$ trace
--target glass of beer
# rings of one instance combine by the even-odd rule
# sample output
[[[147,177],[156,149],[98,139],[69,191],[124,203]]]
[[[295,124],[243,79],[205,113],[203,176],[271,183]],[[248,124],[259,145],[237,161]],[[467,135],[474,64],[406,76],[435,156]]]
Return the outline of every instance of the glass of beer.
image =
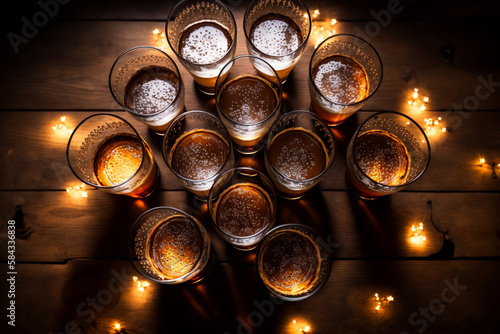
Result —
[[[309,88],[311,99],[311,109],[322,117],[330,126],[335,126],[340,124],[362,107],[367,100],[378,90],[382,79],[383,69],[380,57],[375,49],[367,41],[352,35],[340,34],[329,37],[318,46],[311,58],[309,68]]]
[[[272,295],[278,298],[289,301],[296,301],[304,299],[312,295],[320,289],[327,280],[330,270],[331,261],[327,246],[318,233],[305,225],[295,224],[286,224],[274,228],[266,235],[259,248],[257,260],[258,273],[267,291]]]
[[[256,247],[275,222],[276,217],[277,197],[273,185],[265,175],[255,169],[248,167],[238,167],[227,171],[219,176],[212,187],[207,202],[209,211],[217,231],[222,238],[239,250],[250,250]]]
[[[74,130],[69,140],[66,153],[69,166],[76,177],[86,184],[107,192],[115,194],[127,195],[131,197],[142,198],[151,194],[158,184],[160,175],[150,147],[140,136],[130,123],[120,117],[109,114],[95,114],[83,120]]]
[[[196,283],[202,280],[209,272],[214,261],[214,257],[209,236],[202,224],[195,218],[175,208],[162,206],[153,208],[143,213],[134,223],[129,234],[129,257],[135,268],[144,276],[156,282],[167,284]]]
[[[347,152],[347,168],[346,177],[348,186],[355,194],[364,199],[373,199],[394,193],[417,180],[425,171],[430,161],[431,152],[429,142],[422,128],[413,120],[407,116],[394,112],[381,112],[371,116],[360,126],[354,134],[349,144]]]
[[[268,173],[281,196],[288,199],[297,199],[303,196],[310,189],[319,182],[322,177],[332,164],[336,150],[334,136],[327,124],[317,115],[308,111],[292,111],[281,116],[272,126],[266,139],[265,162]]]
[[[286,81],[291,71],[302,55],[306,47],[311,30],[311,18],[308,10],[305,4],[300,0],[275,1],[261,0],[254,0],[249,5],[244,16],[244,21],[243,23],[248,52],[265,60],[275,69],[283,84]],[[256,69],[261,71],[260,63],[254,62]]]
[[[166,163],[172,172],[186,189],[195,194],[198,199],[205,201],[216,178],[220,174],[234,166],[234,156],[230,137],[224,126],[218,118],[209,112],[195,110],[186,112],[180,115],[172,122],[165,135],[163,145],[163,156]]]
[[[269,129],[279,116],[282,99],[282,90],[281,83],[274,69],[262,59],[254,56],[239,56],[227,63],[220,73],[216,85],[216,104],[219,115],[231,136],[235,149],[244,154],[251,154],[257,152],[262,146],[262,142]],[[251,63],[257,63],[264,77],[253,67]]]
[[[181,63],[193,77],[199,89],[205,94],[214,95],[217,76],[224,65],[233,58],[236,50],[236,22],[230,10],[221,2],[213,0],[185,0],[178,3],[171,11],[166,24],[167,41]]]
[[[176,64],[166,53],[159,49],[147,46],[139,46],[131,49],[123,53],[114,63],[109,73],[109,88],[115,101],[141,123],[145,124],[158,134],[163,135],[171,121],[184,110],[184,86]]]

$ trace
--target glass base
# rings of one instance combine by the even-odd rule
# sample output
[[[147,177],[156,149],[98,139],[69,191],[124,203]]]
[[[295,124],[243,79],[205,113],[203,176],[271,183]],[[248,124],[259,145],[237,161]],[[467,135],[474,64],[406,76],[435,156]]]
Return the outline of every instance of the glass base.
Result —
[[[206,95],[213,96],[215,95],[215,87],[210,88],[208,87],[203,86],[199,84],[195,81],[195,85],[199,91]]]
[[[248,148],[236,145],[233,140],[233,145],[235,150],[239,153],[245,155],[251,155],[255,154],[260,151],[263,147],[264,146],[262,142],[257,146],[256,147]]]
[[[379,197],[369,197],[359,192],[356,187],[354,187],[350,180],[349,175],[348,177],[348,173],[346,170],[345,177],[346,183],[349,191],[354,194],[361,199],[366,200],[374,200],[378,198]]]
[[[215,262],[215,256],[214,251],[212,245],[210,248],[210,253],[209,258],[206,265],[198,275],[189,281],[188,281],[184,283],[191,284],[195,284],[200,282],[208,276],[211,271],[213,266]]]

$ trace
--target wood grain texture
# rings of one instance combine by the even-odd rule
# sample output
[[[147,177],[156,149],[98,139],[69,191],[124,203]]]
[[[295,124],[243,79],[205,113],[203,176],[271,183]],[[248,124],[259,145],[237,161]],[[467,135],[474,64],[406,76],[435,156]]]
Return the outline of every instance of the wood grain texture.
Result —
[[[67,4],[60,6],[54,19],[74,20],[165,20],[177,1],[168,1],[144,0],[139,3],[132,0],[111,1],[85,0],[73,0]],[[401,1],[399,7],[403,8],[391,19],[396,21],[405,20],[454,20],[494,19],[500,13],[500,9],[497,2],[492,0],[483,0],[472,3],[468,1],[461,0],[457,1],[448,0],[436,2],[431,0],[413,1]],[[322,14],[335,17],[342,20],[350,20],[367,21],[374,20],[373,12],[377,13],[387,9],[388,1],[381,0],[375,1],[366,0],[348,1],[344,0],[332,2],[327,0],[309,0],[304,2],[312,13],[316,9],[320,9]],[[41,9],[37,0],[23,0],[14,2],[9,8],[11,25],[12,29],[16,29],[22,16],[29,17]],[[226,0],[221,1],[235,13],[244,12],[249,2],[242,0]]]
[[[500,210],[499,206],[500,194],[464,193],[398,193],[376,201],[362,201],[345,192],[318,191],[309,194],[299,201],[279,200],[276,225],[295,223],[309,225],[319,232],[325,241],[331,245],[333,257],[340,259],[367,258],[455,258],[500,257]],[[235,263],[248,263],[254,261],[255,251],[249,253],[238,251],[221,239],[215,230],[205,204],[201,204],[185,191],[158,192],[143,200],[136,200],[122,196],[111,195],[96,191],[90,191],[87,199],[61,191],[51,192],[24,192],[0,192],[2,222],[12,218],[19,207],[23,210],[25,223],[33,232],[26,240],[18,239],[16,254],[19,262],[61,262],[74,258],[128,258],[128,231],[137,217],[146,210],[158,206],[172,206],[189,213],[198,218],[209,231],[216,254],[217,261]],[[411,243],[411,225],[425,224],[423,232],[428,241],[421,243]],[[454,248],[454,252],[444,245],[445,235],[438,231],[444,232]],[[433,227],[428,201],[432,201]],[[1,233],[6,233],[6,226],[2,225]],[[2,260],[6,260],[6,253],[2,252]]]
[[[499,112],[473,112],[466,119],[455,113],[426,112],[422,113],[406,112],[422,126],[426,125],[424,119],[429,117],[436,119],[442,115],[443,119],[442,124],[448,126],[448,132],[429,136],[432,150],[431,162],[428,169],[420,179],[405,189],[407,191],[500,191],[500,178],[495,178],[490,165],[479,166],[479,157],[485,157],[489,164],[494,161],[500,164],[500,143],[498,136]],[[67,116],[66,126],[73,128],[84,118],[100,111],[90,112],[28,112],[15,111],[0,113],[0,141],[4,144],[0,145],[0,174],[2,178],[0,189],[6,190],[29,189],[63,189],[80,184],[67,165],[65,153],[69,134],[59,131],[54,132],[51,127],[59,123],[61,115]],[[356,114],[341,125],[333,129],[337,145],[337,151],[333,164],[317,187],[322,190],[345,190],[346,150],[350,139],[358,126],[374,112],[363,111]],[[136,121],[129,115],[124,112],[112,112],[130,121],[151,147],[161,173],[160,190],[182,190],[183,188],[164,162],[161,150],[163,138],[148,130],[146,126]],[[237,155],[235,166],[249,165],[265,171],[263,152],[251,159]],[[497,165],[494,172],[500,176],[500,169]]]
[[[392,22],[376,35],[372,34],[367,37],[380,54],[384,65],[383,81],[379,90],[364,106],[363,110],[406,110],[409,93],[416,87],[430,97],[429,110],[467,109],[482,110],[498,109],[500,98],[497,84],[500,80],[500,72],[497,60],[500,56],[500,48],[482,42],[495,39],[496,31],[485,24],[464,25],[457,22],[412,22]],[[155,45],[152,31],[157,28],[164,31],[164,22],[126,21],[58,21],[46,27],[16,54],[8,50],[6,61],[9,65],[4,67],[0,74],[0,108],[4,110],[21,109],[39,110],[41,106],[49,110],[82,109],[100,110],[121,109],[113,99],[108,88],[108,73],[116,58],[127,49],[140,45]],[[285,98],[285,109],[309,109],[308,72],[309,62],[317,36],[313,34],[308,47],[284,86]],[[178,64],[186,89],[186,106],[188,110],[213,108],[214,99],[204,96],[195,89],[192,77]],[[337,33],[356,34],[357,28],[365,32],[366,22],[340,22],[335,27]],[[479,91],[486,98],[472,102],[467,99],[476,95],[476,88],[481,85],[480,76],[487,81],[489,76],[496,85],[486,97],[484,88]],[[241,16],[237,16],[238,34],[236,55],[247,54]],[[455,49],[453,62],[447,63],[439,48],[450,45]],[[164,42],[165,50],[174,58],[173,53]],[[475,37],[479,35],[484,37],[479,40]]]
[[[329,278],[322,289],[308,299],[298,302],[273,303],[261,285],[254,265],[233,266],[226,264],[216,264],[207,278],[197,285],[171,286],[153,284],[141,294],[131,276],[137,275],[142,279],[127,261],[100,260],[75,260],[63,265],[20,264],[18,270],[17,289],[18,321],[15,326],[18,333],[59,333],[65,331],[65,327],[73,325],[86,333],[111,333],[115,322],[119,322],[127,333],[154,333],[176,328],[188,333],[300,333],[298,326],[293,328],[293,320],[310,326],[313,333],[413,333],[425,329],[425,333],[496,333],[500,328],[495,315],[500,305],[498,279],[500,268],[491,261],[362,261],[333,260]],[[376,311],[375,293],[382,297],[393,296],[394,302],[383,304],[380,311]],[[428,320],[418,312],[427,312]]]

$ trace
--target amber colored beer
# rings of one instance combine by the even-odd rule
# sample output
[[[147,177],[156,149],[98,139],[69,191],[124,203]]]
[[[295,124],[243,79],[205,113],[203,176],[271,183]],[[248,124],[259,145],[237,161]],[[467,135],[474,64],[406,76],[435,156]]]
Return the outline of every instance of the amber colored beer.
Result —
[[[200,258],[202,251],[202,237],[198,227],[187,217],[178,215],[180,216],[173,216],[161,222],[153,229],[148,237],[147,246],[148,257],[153,269],[162,277],[169,280],[178,278],[190,272],[197,263]]]
[[[226,28],[214,21],[199,21],[183,30],[179,39],[178,46],[178,52],[185,60],[198,65],[210,64],[216,62],[225,56],[233,42],[231,35]],[[202,72],[198,71],[192,72],[194,79],[201,86],[210,89],[214,87],[220,68],[218,67],[211,70],[206,70]]]
[[[257,185],[249,183],[238,183],[226,189],[220,194],[216,204],[216,224],[222,231],[232,236],[240,237],[251,236],[258,233],[268,226],[273,218],[273,206],[270,198],[267,192]],[[253,248],[256,244],[238,245],[238,248]]]
[[[250,40],[257,50],[270,56],[285,56],[293,53],[300,47],[303,41],[303,36],[300,29],[292,19],[284,15],[271,13],[264,15],[254,22],[250,29]],[[280,79],[287,78],[295,63],[295,62],[272,63]],[[264,76],[266,73],[259,73]]]
[[[317,246],[310,237],[297,230],[285,230],[273,236],[270,240],[266,240],[261,251],[259,266],[259,272],[264,284],[272,291],[280,295],[288,296],[292,297],[299,294],[304,294],[314,287],[319,277],[320,265],[321,259],[319,250]]]
[[[106,139],[101,143],[96,152],[93,161],[94,173],[99,184],[104,187],[111,187],[119,185],[132,178],[140,168],[143,161],[143,153],[148,155],[147,159],[153,160],[152,152],[147,144],[136,137],[126,134],[119,134]],[[144,175],[144,180],[139,187],[130,192],[126,194],[133,197],[145,197],[153,191],[158,181],[158,173],[156,163],[152,162],[150,170]]]
[[[332,55],[316,63],[312,69],[312,79],[315,85],[324,98],[338,105],[332,108],[328,108],[320,102],[316,101],[317,96],[313,94],[311,101],[313,110],[327,122],[331,125],[338,125],[354,113],[357,109],[350,112],[342,112],[345,105],[349,105],[365,99],[369,93],[369,81],[364,67],[352,58],[340,55]]]
[[[213,131],[205,130],[193,130],[182,135],[175,143],[171,151],[170,165],[173,170],[182,177],[191,180],[204,180],[214,176],[222,169],[230,153],[228,143],[219,135]],[[202,189],[189,189],[199,196],[207,197],[211,184]]]
[[[221,111],[232,121],[238,124],[248,125],[257,124],[265,120],[271,116],[277,107],[279,99],[275,90],[264,79],[254,76],[241,76],[227,82],[222,88],[218,96],[218,104]],[[266,133],[267,128],[255,128],[255,131],[238,131],[237,125],[228,127],[233,141],[238,146],[248,148],[257,147]]]
[[[286,130],[274,137],[268,152],[268,158],[270,162],[280,174],[292,180],[301,181],[311,179],[322,173],[326,168],[328,161],[328,156],[327,151],[322,141],[313,133],[304,129],[298,128],[292,128]],[[275,182],[277,189],[287,197],[293,198],[301,196],[307,190],[299,190],[295,191]]]
[[[179,78],[175,72],[163,66],[148,66],[137,71],[129,80],[125,88],[124,101],[125,107],[137,113],[145,115],[154,114],[167,109],[176,98],[181,88],[181,83]],[[179,110],[174,110],[161,120],[163,123],[167,117],[168,119],[166,123],[158,126],[150,125],[151,129],[159,133],[164,133],[167,129],[170,123],[182,110],[180,107]]]
[[[397,186],[405,184],[410,171],[411,157],[404,143],[397,137],[384,130],[369,130],[359,135],[356,141],[354,152],[354,158],[362,172],[372,180],[386,186]],[[348,168],[348,177],[354,191],[364,198],[373,198],[381,195],[380,193],[369,188],[360,180],[351,174]]]

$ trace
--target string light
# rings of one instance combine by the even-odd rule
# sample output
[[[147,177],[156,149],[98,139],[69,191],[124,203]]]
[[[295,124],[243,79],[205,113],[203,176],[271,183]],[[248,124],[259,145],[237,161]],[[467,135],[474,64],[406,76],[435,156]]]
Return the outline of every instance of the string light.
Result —
[[[144,292],[146,287],[147,288],[150,284],[146,281],[140,281],[137,276],[133,276],[134,283],[135,282],[137,282],[137,287],[140,292]]]
[[[73,130],[68,128],[66,124],[66,116],[61,116],[60,119],[60,123],[57,124],[52,127],[52,130],[55,131],[61,131],[66,132],[70,134],[74,131]]]
[[[430,98],[426,96],[422,97],[422,99],[421,100],[418,88],[414,88],[412,92],[411,97],[408,101],[408,105],[419,108],[421,111],[425,111],[427,108],[426,104],[429,102]]]
[[[487,161],[486,158],[482,157],[480,157],[478,161],[478,165],[481,167],[485,167],[484,165],[486,164],[486,166],[489,170],[490,167],[492,172],[491,175],[493,179],[497,179],[498,177],[497,172],[498,174],[497,168],[500,169],[500,163],[496,163],[495,161]]]
[[[121,333],[122,329],[121,324],[117,322],[115,322],[114,327],[113,327],[116,333]]]
[[[433,134],[440,131],[440,132],[444,133],[448,130],[444,127],[439,126],[439,125],[442,120],[441,116],[436,119],[432,118],[424,118],[425,126],[425,131],[429,134]]]
[[[410,241],[413,243],[422,242],[426,241],[426,237],[421,233],[423,230],[423,223],[421,223],[417,226],[413,225],[411,227],[411,232]]]
[[[86,185],[84,184],[86,183],[82,183],[81,185],[74,187],[76,188],[70,187],[66,188],[66,192],[71,194],[75,192],[79,193],[82,196],[80,197],[87,198],[88,196],[87,190],[86,192],[84,189]]]
[[[312,333],[312,329],[310,325],[305,322],[301,320],[300,321],[300,322],[294,319],[293,321],[292,319],[292,323],[289,331],[286,332],[290,333],[294,333],[292,334],[299,333],[303,334],[306,333]]]
[[[337,23],[337,20],[334,18],[327,20],[321,20],[317,19],[321,14],[319,9],[313,10],[312,18],[314,23],[312,35],[314,36],[315,49],[327,38],[335,34],[336,34],[336,30],[331,28]]]
[[[379,311],[381,310],[383,305],[387,304],[394,301],[394,297],[391,295],[390,295],[386,297],[380,297],[378,293],[375,293],[375,300],[377,301],[377,305],[375,306],[375,310]]]
[[[152,31],[154,40],[155,42],[155,46],[163,51],[166,45],[166,33],[161,31],[157,28]]]

